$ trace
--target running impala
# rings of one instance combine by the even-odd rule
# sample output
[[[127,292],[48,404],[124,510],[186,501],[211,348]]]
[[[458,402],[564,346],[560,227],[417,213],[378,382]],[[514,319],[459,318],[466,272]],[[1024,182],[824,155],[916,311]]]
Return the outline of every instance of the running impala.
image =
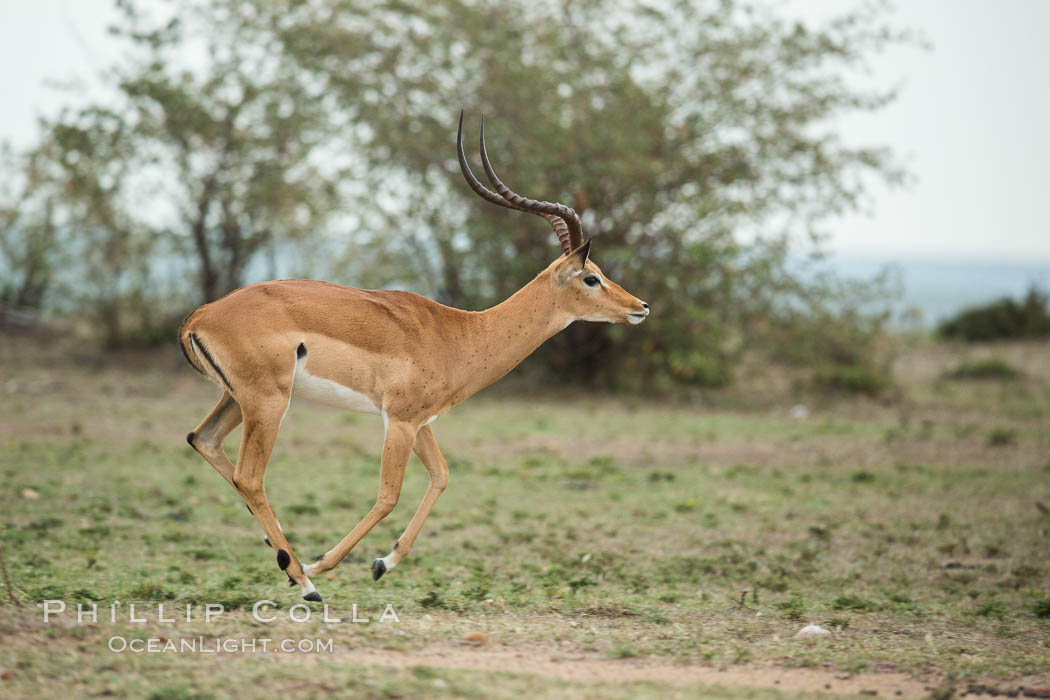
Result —
[[[504,376],[549,338],[577,320],[638,324],[648,316],[650,307],[609,279],[589,257],[590,240],[584,243],[578,213],[565,205],[529,199],[513,193],[496,175],[486,154],[482,116],[480,142],[481,163],[496,192],[487,189],[473,174],[462,149],[462,112],[456,141],[459,161],[466,182],[482,199],[507,208],[539,215],[552,224],[563,254],[506,301],[481,312],[458,310],[406,291],[358,289],[312,280],[269,281],[250,285],[197,309],[185,319],[178,336],[188,363],[223,389],[218,403],[186,440],[240,494],[276,552],[277,563],[307,601],[322,601],[310,578],[334,568],[398,502],[406,465],[413,449],[429,474],[429,486],[412,519],[388,555],[372,561],[372,578],[377,580],[408,554],[430,511],[448,483],[448,469],[430,425],[457,404]],[[303,566],[285,537],[264,490],[264,473],[292,396],[308,398],[343,409],[381,415],[385,429],[378,494],[374,506],[342,540],[313,563]],[[221,446],[226,436],[243,421],[244,425],[236,465],[231,463]]]

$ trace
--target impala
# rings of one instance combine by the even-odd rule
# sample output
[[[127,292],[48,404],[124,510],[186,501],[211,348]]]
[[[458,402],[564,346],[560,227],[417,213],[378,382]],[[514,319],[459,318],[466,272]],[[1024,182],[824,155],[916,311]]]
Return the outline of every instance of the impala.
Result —
[[[462,112],[456,141],[459,161],[465,180],[480,197],[493,204],[542,216],[552,225],[564,253],[506,301],[480,312],[458,310],[406,291],[358,289],[312,280],[282,280],[253,284],[197,309],[186,318],[179,332],[180,345],[191,366],[221,386],[222,396],[210,414],[187,436],[187,441],[242,497],[252,515],[258,520],[281,568],[307,601],[322,600],[309,578],[334,568],[397,504],[406,467],[413,449],[429,474],[429,485],[417,511],[389,554],[372,562],[372,578],[377,580],[408,554],[430,511],[448,483],[448,469],[430,425],[457,404],[504,376],[545,341],[576,320],[638,324],[648,316],[650,307],[608,279],[589,258],[590,240],[584,243],[578,213],[565,205],[528,199],[512,192],[497,178],[486,153],[482,117],[480,143],[483,167],[496,192],[489,190],[472,174],[462,148]],[[303,397],[345,409],[382,415],[385,430],[378,495],[373,507],[339,543],[314,562],[303,567],[286,538],[264,491],[264,473],[292,396]],[[232,464],[221,447],[225,437],[243,421],[244,425],[236,465]]]

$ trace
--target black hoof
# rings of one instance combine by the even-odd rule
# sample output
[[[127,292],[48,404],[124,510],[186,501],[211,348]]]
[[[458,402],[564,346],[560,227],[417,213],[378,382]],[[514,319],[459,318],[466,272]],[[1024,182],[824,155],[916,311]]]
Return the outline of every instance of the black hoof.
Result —
[[[276,557],[278,565],[281,570],[286,570],[290,563],[290,555],[285,550],[281,549],[277,551]]]
[[[303,595],[303,599],[312,602],[322,602],[322,597],[315,591]]]
[[[382,558],[376,558],[372,564],[372,577],[374,581],[378,580],[386,573],[387,569],[386,565]]]
[[[191,446],[193,446],[193,442],[195,438],[195,433],[191,432],[187,435],[186,439],[187,443]]]
[[[264,543],[272,548],[272,546],[270,542],[268,537],[264,536]]]

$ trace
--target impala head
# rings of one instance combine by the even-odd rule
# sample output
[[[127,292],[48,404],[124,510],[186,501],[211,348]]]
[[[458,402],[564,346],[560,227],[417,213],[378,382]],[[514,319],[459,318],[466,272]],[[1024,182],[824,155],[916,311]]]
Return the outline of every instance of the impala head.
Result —
[[[583,241],[581,221],[573,209],[562,204],[533,200],[514,193],[498,178],[488,159],[484,136],[484,115],[481,121],[480,152],[484,169],[496,192],[487,189],[473,174],[467,162],[462,145],[463,115],[461,111],[457,139],[457,151],[462,173],[472,189],[483,199],[497,205],[542,216],[551,224],[562,247],[563,255],[548,267],[541,276],[549,276],[555,307],[567,313],[570,321],[583,320],[638,324],[650,314],[648,304],[636,298],[606,276],[589,258],[591,240]]]
[[[587,240],[583,245],[559,258],[542,274],[549,275],[558,307],[568,312],[571,320],[579,320],[638,324],[649,315],[649,306],[606,277],[599,267],[588,258],[591,241]]]

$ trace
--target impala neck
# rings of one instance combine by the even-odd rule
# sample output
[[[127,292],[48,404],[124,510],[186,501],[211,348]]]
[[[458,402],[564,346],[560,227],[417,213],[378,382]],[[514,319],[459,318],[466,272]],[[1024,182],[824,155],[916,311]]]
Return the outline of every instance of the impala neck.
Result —
[[[555,305],[552,284],[549,274],[541,274],[505,301],[487,310],[471,314],[471,347],[464,352],[463,367],[464,372],[462,385],[465,391],[461,400],[500,379],[536,350],[541,344],[566,326],[571,317]]]

